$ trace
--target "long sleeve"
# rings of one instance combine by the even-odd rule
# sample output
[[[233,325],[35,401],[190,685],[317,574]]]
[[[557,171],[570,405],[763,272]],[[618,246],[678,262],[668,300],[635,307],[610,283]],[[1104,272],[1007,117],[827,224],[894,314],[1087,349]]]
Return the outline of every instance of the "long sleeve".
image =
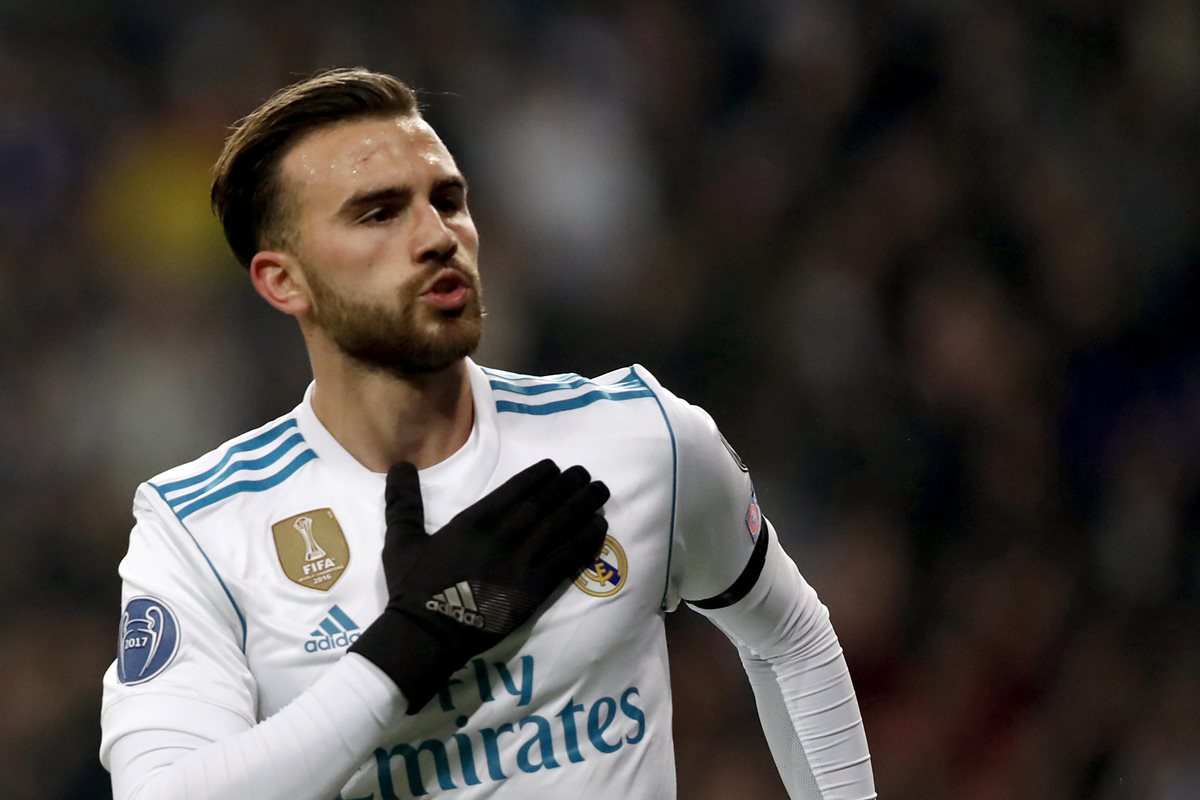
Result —
[[[101,761],[112,774],[115,800],[175,798],[276,798],[292,800],[331,800],[353,772],[371,757],[391,722],[402,715],[403,700],[395,684],[371,663],[354,654],[341,657],[290,703],[266,720],[257,720],[256,684],[239,643],[241,629],[237,613],[203,554],[184,527],[162,509],[144,485],[135,497],[134,511],[137,522],[131,534],[130,549],[121,565],[124,613],[119,659],[110,666],[104,678]]]
[[[749,471],[706,412],[663,389],[647,374],[645,378],[657,391],[677,453],[676,478],[677,522],[672,532],[672,560],[663,609],[673,609],[681,599],[715,623],[738,647],[756,698],[763,729],[783,781],[793,800],[868,800],[876,796],[865,734],[849,673],[827,611],[783,549],[759,507]]]
[[[720,608],[696,608],[722,630],[737,645],[753,689],[764,733],[785,786],[793,800],[870,800],[876,797],[866,736],[849,672],[827,611],[766,525],[762,537],[769,537],[760,574],[748,592],[737,602]]]
[[[105,766],[112,771],[114,800],[170,800],[251,797],[261,800],[331,800],[384,737],[390,719],[402,712],[403,698],[388,678],[365,659],[350,653],[322,675],[313,686],[272,717],[252,727],[239,716],[202,701],[166,696],[139,696],[123,700],[121,713],[138,715],[138,705],[155,705],[154,716],[162,720],[174,716],[179,722],[159,728],[139,728],[116,739],[106,753]]]

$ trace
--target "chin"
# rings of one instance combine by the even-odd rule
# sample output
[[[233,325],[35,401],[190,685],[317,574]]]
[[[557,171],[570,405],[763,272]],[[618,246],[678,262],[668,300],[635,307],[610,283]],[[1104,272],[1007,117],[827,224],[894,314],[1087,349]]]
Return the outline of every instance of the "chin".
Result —
[[[422,340],[406,342],[403,348],[385,350],[361,360],[376,368],[402,378],[440,373],[454,366],[475,352],[481,339],[481,332],[478,321],[456,320],[464,324],[452,326],[440,325],[438,330]],[[445,330],[451,326],[455,330]]]

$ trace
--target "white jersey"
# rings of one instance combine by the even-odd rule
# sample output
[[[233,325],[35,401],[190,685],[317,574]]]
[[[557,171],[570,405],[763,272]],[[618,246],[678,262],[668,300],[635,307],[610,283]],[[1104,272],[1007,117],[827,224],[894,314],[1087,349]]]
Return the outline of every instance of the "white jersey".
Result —
[[[748,474],[706,413],[665,391],[644,368],[635,365],[592,380],[569,374],[539,379],[468,365],[476,415],[468,442],[448,460],[419,472],[428,532],[436,531],[456,514],[523,468],[547,456],[565,468],[580,463],[612,490],[604,511],[610,532],[595,564],[560,591],[533,621],[464,666],[419,714],[395,716],[386,743],[375,749],[341,792],[343,800],[426,796],[551,798],[596,796],[667,798],[675,796],[669,683],[663,616],[683,598],[702,601],[729,589],[746,567],[763,525]],[[311,408],[311,389],[296,410],[138,488],[130,550],[122,564],[124,614],[118,656],[104,680],[102,755],[127,732],[179,727],[155,698],[184,697],[235,712],[252,725],[278,711],[313,683],[381,612],[387,599],[380,555],[384,537],[383,476],[363,468],[322,426]],[[470,594],[450,585],[435,599],[451,613],[470,613]]]

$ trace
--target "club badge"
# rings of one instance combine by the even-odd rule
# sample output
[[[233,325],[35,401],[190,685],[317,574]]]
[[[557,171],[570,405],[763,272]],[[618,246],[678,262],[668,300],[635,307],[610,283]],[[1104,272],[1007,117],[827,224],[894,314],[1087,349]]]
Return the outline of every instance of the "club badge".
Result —
[[[172,661],[178,649],[179,641],[179,630],[174,614],[164,602],[153,597],[139,596],[129,600],[122,614],[117,659],[117,677],[121,684],[136,685],[150,680],[162,672]]]
[[[575,586],[587,594],[597,597],[607,597],[615,594],[623,588],[628,581],[628,562],[624,549],[612,535],[607,535],[603,547],[593,564],[582,571],[574,582]]]
[[[323,508],[305,512],[274,523],[272,531],[279,561],[286,576],[299,586],[327,592],[342,576],[349,560],[349,551],[344,532],[330,508]]]

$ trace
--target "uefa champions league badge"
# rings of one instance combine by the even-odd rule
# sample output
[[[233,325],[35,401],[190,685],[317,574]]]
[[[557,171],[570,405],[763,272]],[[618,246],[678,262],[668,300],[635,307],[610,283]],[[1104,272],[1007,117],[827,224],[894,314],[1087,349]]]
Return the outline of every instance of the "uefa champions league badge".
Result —
[[[121,684],[134,685],[146,682],[158,675],[171,663],[177,651],[179,642],[179,631],[175,616],[165,603],[153,597],[140,596],[128,600],[122,615],[117,662],[117,675]]]
[[[753,489],[751,495],[745,517],[745,523],[752,542],[756,543],[761,531],[762,521],[762,515],[756,498],[756,494]]]

